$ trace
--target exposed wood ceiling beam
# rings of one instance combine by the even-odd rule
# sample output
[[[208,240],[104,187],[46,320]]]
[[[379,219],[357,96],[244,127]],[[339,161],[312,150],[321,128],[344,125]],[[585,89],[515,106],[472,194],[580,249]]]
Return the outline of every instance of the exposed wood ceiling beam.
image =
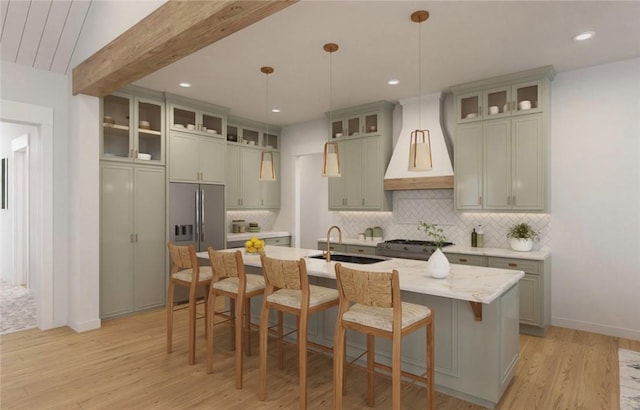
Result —
[[[299,0],[264,0],[260,1],[230,0],[202,1],[196,0],[170,0],[73,69],[73,96],[80,93],[100,97],[104,96],[223,38],[281,10],[297,2]]]

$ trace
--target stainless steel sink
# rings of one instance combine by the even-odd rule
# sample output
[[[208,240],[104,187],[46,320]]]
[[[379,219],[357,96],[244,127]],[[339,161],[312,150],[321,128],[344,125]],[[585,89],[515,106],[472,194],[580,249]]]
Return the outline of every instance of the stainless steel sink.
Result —
[[[337,262],[341,262],[359,264],[371,264],[381,262],[388,260],[388,258],[380,257],[371,257],[353,254],[347,254],[331,253],[331,260]],[[321,254],[309,256],[309,258],[320,259],[325,259],[325,256]]]

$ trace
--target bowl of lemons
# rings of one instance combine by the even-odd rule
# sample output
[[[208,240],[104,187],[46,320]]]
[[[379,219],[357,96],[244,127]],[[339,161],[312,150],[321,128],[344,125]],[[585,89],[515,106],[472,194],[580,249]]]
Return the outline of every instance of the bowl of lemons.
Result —
[[[265,244],[264,240],[262,240],[254,236],[250,239],[245,242],[245,251],[249,254],[264,254],[264,248]]]

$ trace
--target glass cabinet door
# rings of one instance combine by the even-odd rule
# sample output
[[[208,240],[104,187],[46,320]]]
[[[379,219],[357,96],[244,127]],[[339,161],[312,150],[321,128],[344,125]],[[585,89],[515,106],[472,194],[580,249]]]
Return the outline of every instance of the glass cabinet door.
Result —
[[[532,81],[530,82],[526,82],[513,85],[512,87],[513,115],[520,114],[527,114],[542,111],[543,107],[541,107],[541,81]]]
[[[342,119],[338,119],[340,120],[333,120],[331,123],[331,138],[339,138],[343,136],[346,130],[345,130]]]
[[[501,88],[490,89],[484,92],[483,110],[482,114],[485,119],[490,119],[511,114],[512,108],[510,91],[510,87],[499,87]]]
[[[196,111],[191,109],[183,108],[176,106],[172,106],[172,118],[170,124],[171,129],[183,130],[187,129],[192,131],[196,129],[197,119]]]
[[[238,126],[234,125],[229,125],[228,123],[227,128],[226,140],[230,142],[238,142],[239,140],[239,133]]]
[[[277,135],[265,132],[263,135],[263,146],[268,149],[273,149],[275,150],[279,149],[278,142],[279,137]]]
[[[136,159],[144,161],[150,160],[153,161],[163,161],[163,135],[162,131],[163,125],[163,108],[161,103],[140,99],[136,99],[137,115],[136,134],[137,140],[136,155]]]
[[[243,128],[242,131],[242,143],[250,145],[253,145],[258,146],[260,141],[259,140],[259,131],[245,128]]]
[[[481,104],[481,92],[476,92],[469,94],[461,95],[457,97],[457,122],[460,123],[475,121],[482,119]]]
[[[349,118],[347,121],[347,135],[350,136],[354,136],[359,135],[360,131],[360,118],[359,116],[357,117]]]
[[[374,134],[378,133],[378,115],[377,113],[373,113],[371,114],[366,114],[363,116],[364,120],[364,128],[363,132],[367,134]]]
[[[130,97],[116,95],[108,95],[103,98],[103,116],[102,156],[106,158],[131,158],[133,147],[131,133],[130,120],[132,116],[132,106]]]
[[[222,135],[222,130],[223,122],[221,117],[216,116],[204,113],[202,115],[202,122],[199,127],[200,131],[210,134],[214,134]]]

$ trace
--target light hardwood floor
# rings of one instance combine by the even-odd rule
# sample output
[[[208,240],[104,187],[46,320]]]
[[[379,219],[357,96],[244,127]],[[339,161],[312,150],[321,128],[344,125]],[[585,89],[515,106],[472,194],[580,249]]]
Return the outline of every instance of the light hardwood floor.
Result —
[[[103,322],[102,329],[78,334],[66,327],[43,332],[35,329],[0,336],[0,408],[5,409],[174,409],[197,408],[222,409],[297,409],[297,374],[295,346],[287,346],[285,370],[277,370],[274,349],[269,360],[267,400],[261,403],[257,398],[258,379],[257,332],[253,338],[254,355],[245,359],[244,389],[234,389],[234,359],[229,347],[229,328],[225,324],[216,327],[214,374],[206,374],[206,357],[203,322],[198,322],[196,365],[187,366],[186,313],[178,312],[175,319],[174,352],[168,355],[165,350],[165,310],[155,310]],[[561,328],[552,327],[545,339],[521,335],[521,356],[515,377],[499,404],[498,409],[618,409],[619,397],[617,347],[640,351],[640,342]],[[321,354],[309,354],[309,409],[332,409],[332,358]],[[364,409],[366,389],[363,369],[347,368],[347,384],[344,409]],[[410,385],[402,391],[402,409],[425,408],[424,390]],[[376,409],[390,409],[390,380],[378,376],[376,386]],[[472,404],[437,392],[436,409],[481,409]]]

